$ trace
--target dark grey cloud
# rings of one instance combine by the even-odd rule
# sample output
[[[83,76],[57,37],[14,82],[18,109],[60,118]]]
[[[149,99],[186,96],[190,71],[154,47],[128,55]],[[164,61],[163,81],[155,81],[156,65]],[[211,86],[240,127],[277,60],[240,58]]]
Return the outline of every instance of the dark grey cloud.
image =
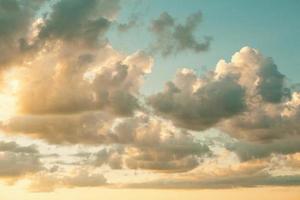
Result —
[[[43,25],[39,34],[39,38],[43,40],[46,39],[57,39],[65,41],[69,41],[73,43],[82,42],[89,45],[95,45],[100,42],[100,39],[104,40],[104,34],[108,29],[110,25],[110,18],[114,17],[119,9],[119,0],[108,1],[102,0],[90,0],[86,1],[80,0],[61,0],[56,3],[52,8],[52,12],[51,12]]]
[[[152,46],[153,50],[159,53],[164,56],[167,56],[171,54],[176,53],[175,54],[182,51],[189,50],[196,52],[200,52],[209,50],[211,39],[210,37],[204,37],[203,41],[199,41],[195,35],[195,33],[200,24],[202,20],[202,13],[199,11],[193,14],[192,14],[186,18],[185,23],[182,24],[177,22],[175,18],[166,12],[161,13],[161,15],[156,19],[151,22],[150,30],[154,35],[155,40]]]
[[[188,129],[201,130],[211,127],[221,120],[238,114],[245,110],[244,89],[238,84],[234,78],[228,77],[218,80],[211,80],[206,83],[201,83],[203,87],[196,88],[199,80],[194,72],[185,70],[181,70],[177,74],[174,81],[167,83],[165,91],[154,95],[150,96],[148,100],[156,112],[167,118],[172,119],[175,124]]]
[[[284,97],[289,98],[291,93],[289,88],[286,88],[284,84],[285,78],[285,76],[278,71],[277,67],[273,62],[271,59],[267,59],[258,72],[259,79],[258,86],[257,84],[259,94],[261,95],[264,101],[274,103],[278,103],[282,101]]]
[[[266,143],[246,142],[240,141],[226,145],[226,146],[229,150],[234,152],[238,155],[241,160],[241,161],[245,161],[253,159],[258,159],[265,158],[273,154],[291,154],[295,153],[300,152],[300,148],[299,144],[300,142],[300,138],[298,137],[290,137],[292,138],[288,138],[277,140],[270,142]]]
[[[2,68],[5,68],[15,63],[22,62],[27,53],[27,49],[25,47],[27,36],[30,30],[31,23],[33,22],[36,12],[43,4],[44,0],[26,0],[22,1],[20,0],[1,0],[0,3],[0,52],[1,50],[0,59],[0,69],[2,72]]]

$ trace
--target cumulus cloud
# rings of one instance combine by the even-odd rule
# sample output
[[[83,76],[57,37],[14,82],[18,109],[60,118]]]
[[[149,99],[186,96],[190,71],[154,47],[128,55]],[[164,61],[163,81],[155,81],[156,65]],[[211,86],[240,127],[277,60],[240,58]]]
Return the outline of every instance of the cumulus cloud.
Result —
[[[72,59],[65,62],[58,57],[50,58],[54,63],[49,64],[48,69],[45,69],[45,63],[44,59],[49,60],[47,56],[40,61],[32,68],[21,71],[20,85],[20,89],[17,94],[19,99],[19,110],[23,113],[41,114],[54,113],[66,113],[79,112],[91,110],[106,110],[119,115],[130,115],[133,111],[139,107],[137,97],[139,93],[139,87],[144,75],[149,72],[152,64],[151,58],[140,52],[134,54],[123,58],[115,52],[113,54],[111,49],[98,52],[108,51],[112,53],[103,52],[107,54],[107,58],[103,58],[102,62],[95,60],[94,55],[84,54],[79,55],[74,53]],[[46,87],[48,91],[47,94],[44,94]],[[103,63],[105,61],[113,63]],[[31,100],[29,100],[28,96],[31,96]],[[95,65],[97,67],[89,67]]]
[[[7,85],[13,78],[17,83],[18,87],[14,93],[16,101],[16,115],[0,126],[8,132],[22,132],[37,138],[45,139],[53,143],[73,143],[80,142],[79,138],[83,139],[84,143],[93,142],[105,143],[99,134],[101,127],[109,126],[109,122],[117,117],[132,116],[136,110],[140,109],[139,95],[139,89],[146,74],[151,72],[151,67],[154,60],[141,50],[129,55],[125,55],[115,50],[107,43],[102,43],[105,39],[105,33],[111,21],[115,19],[119,9],[119,1],[94,0],[86,2],[81,0],[72,1],[68,0],[61,0],[48,5],[51,7],[45,10],[46,14],[42,18],[36,19],[32,16],[32,20],[25,25],[29,29],[30,37],[26,41],[35,51],[30,53],[34,55],[30,60],[22,63],[16,68],[10,69],[5,75],[9,74]],[[21,9],[21,2],[14,1],[10,2],[3,1],[3,12],[10,16],[6,9]],[[95,115],[100,118],[95,123]],[[75,133],[75,137],[71,136],[70,132]],[[15,32],[23,32],[16,28]],[[33,9],[33,15],[38,11]],[[34,1],[30,1],[33,7]],[[107,125],[102,122],[108,121]]]
[[[73,57],[61,58],[61,54],[64,49],[60,49],[58,53],[53,53],[53,51],[42,53],[40,58],[30,64],[30,67],[20,67],[14,71],[14,76],[20,83],[16,93],[17,110],[17,114],[7,121],[2,123],[1,127],[8,132],[12,133],[16,132],[28,134],[36,138],[44,139],[52,143],[81,143],[80,140],[84,143],[104,143],[106,142],[102,135],[106,133],[113,120],[118,117],[132,116],[136,110],[141,108],[139,101],[139,89],[143,81],[143,77],[150,72],[153,61],[146,53],[139,51],[129,56],[121,55],[110,47],[100,49],[95,55],[84,54],[80,51],[72,52]],[[99,134],[102,130],[103,134]]]
[[[108,1],[106,0],[93,0],[89,1],[77,0],[73,1],[67,0],[62,0],[51,3],[43,0],[27,0],[23,1],[15,0],[4,0],[0,2],[0,17],[1,21],[0,42],[0,47],[1,51],[0,62],[1,68],[7,68],[11,66],[24,66],[31,62],[39,53],[47,48],[56,48],[51,45],[60,41],[60,46],[64,46],[70,49],[89,48],[98,48],[108,43],[105,34],[110,26],[111,22],[115,19],[119,9],[119,0]]]
[[[202,13],[199,11],[193,14],[192,14],[186,18],[185,23],[182,24],[177,22],[175,18],[166,12],[161,13],[161,14],[157,19],[153,20],[150,27],[150,31],[154,34],[155,40],[152,46],[153,50],[160,53],[161,55],[166,56],[186,50],[190,50],[196,52],[200,52],[209,50],[211,39],[210,37],[204,37],[203,41],[199,41],[195,35],[195,33],[200,24],[202,20]]]
[[[299,126],[296,122],[299,118],[299,94],[290,90],[286,85],[284,76],[278,70],[272,59],[263,57],[261,53],[256,50],[249,47],[244,47],[239,52],[235,53],[229,63],[223,60],[219,61],[214,71],[209,73],[203,77],[197,77],[194,71],[186,69],[179,71],[173,81],[167,83],[164,91],[153,95],[148,98],[148,102],[153,106],[155,112],[171,120],[177,125],[188,129],[201,130],[216,126],[233,136],[250,140],[270,140],[299,134]]]
[[[235,53],[232,57],[231,62],[227,63],[225,60],[220,60],[217,65],[215,71],[217,78],[221,78],[228,75],[235,75],[239,76],[239,83],[243,86],[247,88],[248,95],[253,98],[253,96],[259,96],[264,101],[270,103],[279,103],[284,100],[288,99],[290,96],[290,90],[286,87],[285,82],[285,76],[279,72],[277,67],[271,58],[265,58],[258,50],[248,47],[243,47],[239,52]]]
[[[177,72],[174,81],[167,83],[164,91],[154,95],[150,96],[148,100],[156,112],[172,120],[175,124],[185,128],[196,130],[203,130],[212,126],[221,120],[238,114],[244,111],[246,107],[244,99],[244,88],[239,85],[234,77],[226,77],[216,80],[213,79],[209,80],[201,79],[197,77],[194,71],[188,69],[184,69]]]

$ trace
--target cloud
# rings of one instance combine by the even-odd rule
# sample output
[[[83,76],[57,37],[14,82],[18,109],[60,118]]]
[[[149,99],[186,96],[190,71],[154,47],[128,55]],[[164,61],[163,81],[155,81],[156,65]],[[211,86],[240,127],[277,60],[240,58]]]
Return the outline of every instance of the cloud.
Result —
[[[235,188],[247,187],[270,186],[298,186],[300,183],[300,176],[294,176],[290,175],[284,176],[277,176],[259,175],[256,176],[252,176],[238,177],[234,178],[232,177],[228,177],[221,179],[214,179],[207,181],[193,181],[187,180],[186,182],[181,180],[177,181],[172,180],[152,182],[135,184],[131,184],[124,187],[135,188],[140,188],[163,189],[210,189]]]
[[[63,183],[65,186],[74,187],[92,187],[104,185],[106,184],[106,178],[101,174],[89,174],[88,172],[84,171],[80,171],[80,172],[75,175],[76,176],[64,177],[63,179]]]
[[[133,28],[134,27],[138,26],[138,22],[137,18],[140,16],[136,15],[132,15],[129,20],[128,22],[124,23],[119,23],[117,26],[117,30],[120,32],[126,32]]]
[[[29,186],[29,191],[34,192],[53,192],[55,189],[65,187],[65,188],[82,187],[96,187],[103,186],[107,184],[106,179],[102,174],[96,173],[91,173],[86,170],[77,170],[73,172],[73,175],[66,175],[62,176],[50,174],[41,173],[37,176],[33,177],[31,184]]]
[[[4,130],[8,133],[18,133],[27,135],[33,138],[43,139],[50,143],[57,144],[83,144],[98,145],[103,144],[108,146],[96,153],[88,153],[77,155],[84,158],[79,162],[74,162],[70,163],[96,167],[100,167],[107,164],[111,169],[135,169],[148,170],[160,172],[171,173],[182,171],[188,171],[198,166],[202,158],[210,155],[210,148],[205,144],[195,139],[193,135],[186,131],[178,129],[168,122],[142,113],[137,114],[133,117],[129,117],[115,120],[102,113],[97,112],[93,113],[77,114],[73,115],[31,116],[26,115],[13,118],[3,125]]]
[[[26,49],[25,41],[26,41],[28,33],[30,32],[30,26],[34,19],[36,11],[43,5],[44,0],[28,0],[24,1],[14,0],[2,0],[0,3],[0,24],[1,28],[0,33],[0,49],[1,53],[0,58],[0,73],[9,66],[22,61],[27,54],[29,49]]]
[[[77,164],[86,166],[97,167],[108,166],[112,169],[137,169],[165,173],[171,173],[188,171],[196,167],[200,164],[203,157],[210,156],[210,148],[205,144],[195,139],[193,135],[185,131],[178,130],[171,124],[160,119],[140,113],[134,117],[119,119],[111,126],[114,128],[105,131],[101,129],[100,133],[103,135],[103,140],[98,142],[94,140],[95,144],[103,143],[107,145],[97,152],[92,152],[84,151],[74,155],[75,157],[80,158],[80,161],[72,164]]]
[[[286,138],[266,143],[247,142],[239,141],[232,144],[226,145],[228,149],[236,153],[242,161],[247,161],[247,160],[264,158],[269,156],[272,154],[288,154],[295,153],[300,151],[299,142],[299,137],[288,137],[290,138]]]
[[[123,167],[122,153],[122,149],[117,150],[115,149],[105,149],[101,150],[95,154],[95,158],[92,162],[91,164],[96,166],[100,166],[106,163],[112,169],[122,169]]]
[[[171,54],[180,52],[186,50],[190,50],[196,52],[200,52],[209,50],[211,39],[210,37],[205,37],[203,42],[197,40],[197,39],[194,35],[196,31],[202,20],[202,13],[199,11],[195,13],[188,16],[183,24],[176,22],[175,18],[166,12],[161,13],[161,14],[157,19],[153,20],[150,27],[150,31],[154,34],[155,40],[152,46],[153,50],[159,53],[164,56],[167,56]]]
[[[285,82],[285,76],[279,72],[277,66],[271,58],[265,58],[258,50],[248,47],[243,47],[240,51],[235,53],[232,57],[231,62],[227,63],[224,60],[220,60],[217,65],[215,71],[217,78],[221,78],[228,75],[235,75],[239,76],[239,83],[247,89],[248,94],[251,99],[257,96],[265,102],[272,103],[279,103],[289,98],[290,96],[290,89],[286,87]]]
[[[45,139],[52,143],[78,143],[82,139],[84,143],[106,143],[102,136],[98,134],[102,126],[108,126],[110,121],[117,117],[131,116],[140,108],[139,97],[139,89],[143,81],[143,77],[148,73],[150,73],[153,62],[152,58],[142,51],[138,51],[128,56],[120,54],[109,46],[96,50],[91,51],[83,48],[69,52],[69,48],[66,48],[57,44],[55,49],[47,50],[40,52],[39,56],[25,67],[19,67],[13,70],[11,79],[16,79],[19,85],[15,94],[16,100],[16,108],[17,112],[7,123],[2,123],[1,127],[11,133],[15,132],[24,133],[32,136],[36,138]]]
[[[258,104],[252,104],[248,111],[239,116],[236,116],[235,118],[225,121],[222,125],[222,129],[227,132],[236,137],[256,142],[268,142],[279,139],[292,137],[299,135],[299,123],[297,123],[299,120],[299,102],[298,98],[299,94],[295,91],[292,95],[292,99],[283,103],[275,105],[256,103]]]
[[[109,119],[102,113],[85,113],[87,114],[67,115],[48,115],[38,116],[34,115],[16,116],[11,119],[7,123],[2,125],[2,128],[9,133],[19,133],[24,134],[30,136],[34,138],[43,139],[51,143],[55,143],[59,144],[64,143],[93,143],[91,144],[100,143],[106,143],[105,134],[104,136],[100,134],[102,131],[106,132],[108,128],[104,126],[108,122],[104,121]]]
[[[65,49],[58,46],[58,52],[53,51],[42,53],[39,58],[31,63],[29,67],[19,67],[13,72],[13,77],[19,81],[19,86],[15,95],[17,104],[17,113],[6,122],[1,123],[1,128],[7,131],[7,133],[22,133],[37,138],[44,139],[52,143],[106,143],[105,134],[110,128],[114,119],[120,117],[132,116],[135,112],[141,108],[139,100],[139,89],[143,81],[143,77],[148,73],[150,73],[153,61],[147,54],[141,51],[136,52],[129,56],[121,55],[110,47],[103,48],[91,55],[82,53],[86,50],[72,52],[72,57],[60,58]],[[103,134],[99,133],[103,130]]]
[[[34,56],[28,61],[21,63],[16,67],[11,67],[4,75],[9,76],[4,84],[9,84],[12,79],[17,82],[18,86],[14,94],[16,113],[7,123],[1,123],[2,128],[11,133],[17,132],[26,134],[36,138],[44,139],[52,143],[78,143],[82,139],[84,143],[105,143],[103,136],[99,135],[100,126],[109,126],[109,122],[118,117],[132,116],[135,112],[141,108],[139,100],[139,89],[146,74],[150,72],[154,60],[143,51],[138,51],[130,55],[125,55],[115,50],[107,43],[98,46],[105,37],[105,33],[111,21],[115,19],[119,9],[119,1],[92,0],[87,2],[80,0],[62,0],[49,4],[50,8],[45,10],[46,14],[41,18],[33,19],[24,26],[28,26],[30,36],[24,40],[35,50],[30,53]],[[4,0],[2,4],[10,9],[19,9],[17,3],[13,1],[6,4]],[[108,119],[108,124],[102,122]],[[96,121],[95,116],[101,117]]]
[[[38,153],[38,152],[35,146],[34,145],[26,146],[20,146],[15,142],[5,142],[1,141],[0,144],[0,151],[5,151],[19,153],[27,153],[31,154]]]
[[[210,72],[203,77],[197,77],[195,73],[188,69],[184,69],[178,72],[174,80],[167,83],[164,91],[155,94],[148,97],[148,102],[154,109],[155,113],[172,120],[176,125],[187,129],[198,130],[202,130],[213,127],[217,127],[235,137],[248,140],[267,141],[299,134],[299,125],[295,122],[299,120],[299,94],[286,87],[285,78],[278,70],[272,59],[263,57],[261,53],[256,50],[249,47],[243,47],[239,52],[235,53],[229,63],[223,60],[219,61],[214,71]]]
[[[1,53],[0,58],[1,68],[6,69],[12,66],[26,66],[34,60],[40,52],[50,48],[53,50],[56,43],[59,43],[70,51],[72,49],[75,51],[81,48],[90,49],[100,48],[108,43],[105,34],[110,26],[111,22],[115,19],[120,8],[118,0],[106,1],[108,0],[92,0],[88,1],[80,0],[60,0],[51,3],[43,0],[28,0],[24,1],[14,0],[3,0],[0,4],[0,17],[1,21],[0,42],[0,47]],[[66,57],[65,53],[62,57]]]
[[[141,51],[125,57],[109,47],[100,50],[92,53],[83,50],[72,52],[66,57],[62,58],[63,54],[66,49],[57,46],[58,52],[53,51],[42,53],[41,57],[31,63],[31,68],[20,68],[15,75],[20,82],[20,87],[17,94],[18,102],[18,108],[21,113],[38,114],[72,113],[93,110],[105,110],[118,115],[130,115],[133,111],[139,107],[137,97],[139,93],[139,88],[145,74],[150,72],[152,62],[151,58]],[[48,90],[46,94],[43,91]]]
[[[123,148],[120,146],[115,145],[113,146],[107,146],[96,152],[94,152],[82,151],[75,154],[73,156],[80,158],[80,160],[79,164],[84,165],[96,167],[100,167],[104,165],[108,165],[111,169],[121,169],[124,167],[123,164],[123,160],[122,156],[123,152]]]
[[[9,179],[13,179],[26,175],[36,173],[42,170],[43,169],[43,165],[41,161],[40,160],[40,155],[36,148],[33,146],[21,146],[14,142],[1,142],[0,145],[0,178]]]
[[[141,115],[134,118],[125,120],[117,125],[114,130],[114,136],[117,142],[121,144],[130,144],[125,146],[123,155],[125,163],[128,168],[134,169],[151,170],[161,172],[174,172],[191,170],[197,166],[203,156],[209,155],[210,151],[206,145],[198,141],[189,133],[184,131],[178,130],[171,124],[147,115]]]
[[[288,165],[294,168],[298,169],[300,166],[300,155],[299,150],[297,153],[285,156],[287,157],[285,158],[288,163]]]
[[[193,70],[184,69],[177,72],[175,79],[171,82],[168,82],[164,91],[154,95],[150,96],[148,100],[149,102],[157,113],[173,121],[177,125],[186,128],[196,130],[203,130],[214,125],[223,119],[236,115],[244,111],[246,107],[244,99],[244,88],[239,85],[234,77],[227,77],[217,80],[207,80],[198,78]]]
[[[136,183],[125,185],[123,187],[137,188],[168,189],[179,189],[177,188],[186,189],[210,189],[240,187],[272,186],[292,186],[299,185],[300,181],[300,177],[297,175],[291,175],[273,176],[264,169],[267,167],[267,162],[263,161],[255,160],[248,162],[235,164],[227,167],[223,167],[214,165],[209,165],[209,170],[208,172],[202,167],[193,171],[188,174],[179,175],[179,176],[171,178],[166,178],[163,180],[156,180],[148,182]]]
[[[52,6],[52,11],[46,19],[40,31],[38,36],[40,40],[56,39],[74,43],[81,43],[86,44],[92,46],[96,44],[106,42],[98,39],[100,38],[104,39],[104,34],[110,26],[111,21],[116,15],[119,9],[119,0],[108,1],[102,0],[92,0],[88,1],[78,0],[61,0]]]

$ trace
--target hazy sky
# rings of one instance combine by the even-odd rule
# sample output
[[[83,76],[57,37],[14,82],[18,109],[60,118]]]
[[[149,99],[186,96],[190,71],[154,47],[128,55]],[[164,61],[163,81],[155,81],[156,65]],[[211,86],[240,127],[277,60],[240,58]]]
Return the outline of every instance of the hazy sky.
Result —
[[[267,200],[281,199],[296,200],[300,195],[300,60],[298,53],[300,49],[300,2],[296,0],[254,0],[250,1],[184,0],[25,0],[0,0],[0,200],[25,199],[31,200],[74,199],[155,199],[159,200],[178,199],[251,199],[255,198]]]

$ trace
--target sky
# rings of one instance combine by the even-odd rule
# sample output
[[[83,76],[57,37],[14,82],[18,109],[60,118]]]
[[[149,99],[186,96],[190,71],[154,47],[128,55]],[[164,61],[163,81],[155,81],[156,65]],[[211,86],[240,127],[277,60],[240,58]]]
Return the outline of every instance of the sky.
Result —
[[[39,200],[66,199],[155,199],[159,200],[178,199],[265,199],[300,199],[300,86],[299,73],[300,29],[299,14],[300,2],[296,0],[255,0],[251,1],[181,0],[164,1],[154,0],[0,0],[0,199],[8,200],[21,199]]]

